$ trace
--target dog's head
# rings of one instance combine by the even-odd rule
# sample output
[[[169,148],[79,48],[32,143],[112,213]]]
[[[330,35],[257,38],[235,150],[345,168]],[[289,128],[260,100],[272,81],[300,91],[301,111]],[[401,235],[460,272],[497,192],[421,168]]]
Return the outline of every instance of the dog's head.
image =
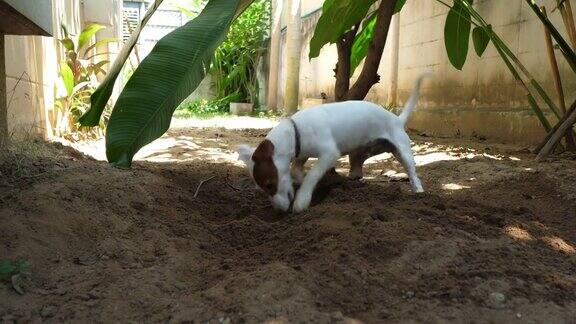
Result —
[[[292,186],[292,179],[289,172],[290,164],[290,158],[277,153],[274,145],[270,140],[266,139],[259,144],[257,148],[253,148],[248,145],[241,145],[238,147],[239,159],[245,163],[250,175],[258,186],[268,194],[272,203],[275,208],[284,211],[288,211],[294,196],[294,190]]]

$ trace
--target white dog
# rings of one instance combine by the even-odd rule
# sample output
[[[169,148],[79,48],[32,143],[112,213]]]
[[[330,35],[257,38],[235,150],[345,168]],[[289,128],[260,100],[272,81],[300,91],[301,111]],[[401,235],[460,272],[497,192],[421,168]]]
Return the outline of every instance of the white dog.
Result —
[[[401,114],[397,116],[375,104],[363,101],[349,101],[326,104],[299,111],[290,118],[283,120],[267,134],[266,138],[255,148],[243,144],[238,147],[239,159],[245,163],[256,184],[268,194],[274,207],[287,212],[293,202],[293,211],[297,213],[305,210],[309,207],[315,187],[324,174],[333,167],[341,156],[348,155],[351,167],[349,176],[354,179],[362,178],[362,167],[365,160],[371,156],[390,151],[401,162],[407,173],[414,192],[423,192],[423,188],[417,175],[409,137],[404,129],[406,123],[418,100],[420,84],[425,75],[421,75],[416,82],[412,93]],[[309,157],[317,157],[318,161],[305,176],[304,165]],[[302,183],[294,198],[293,179],[297,183]]]

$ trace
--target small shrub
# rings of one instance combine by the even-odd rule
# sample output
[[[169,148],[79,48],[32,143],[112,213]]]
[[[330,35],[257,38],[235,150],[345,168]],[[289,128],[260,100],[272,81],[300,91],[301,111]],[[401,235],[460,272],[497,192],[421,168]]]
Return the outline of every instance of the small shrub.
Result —
[[[60,77],[61,81],[59,85],[62,89],[58,92],[59,96],[55,101],[55,115],[53,119],[55,135],[71,140],[82,140],[102,137],[111,109],[110,105],[106,107],[98,127],[81,127],[77,120],[90,108],[90,97],[98,85],[97,76],[106,76],[105,66],[109,64],[109,60],[99,60],[100,57],[110,53],[97,51],[99,46],[118,41],[109,37],[94,43],[90,42],[95,33],[105,27],[97,24],[89,24],[77,36],[70,34],[65,26],[61,26],[64,37],[59,40],[65,51],[65,59],[60,65]]]
[[[259,107],[259,86],[257,76],[257,67],[262,56],[266,49],[265,40],[268,35],[270,26],[270,2],[265,0],[255,0],[235,21],[230,28],[227,38],[216,50],[210,71],[215,87],[217,98],[231,102],[252,102],[255,107]]]
[[[212,77],[217,99],[213,102],[203,103],[196,107],[191,107],[192,111],[198,111],[202,114],[228,111],[229,102],[252,102],[256,108],[260,106],[259,91],[259,85],[257,75],[257,67],[266,49],[266,39],[269,33],[271,14],[271,3],[267,0],[255,0],[232,24],[226,38],[215,51],[214,58],[208,72]],[[194,0],[186,6],[177,6],[182,12],[192,18],[196,17],[198,9],[205,5],[206,1],[200,0]],[[222,108],[217,110],[214,104]],[[180,110],[177,114],[183,114]]]

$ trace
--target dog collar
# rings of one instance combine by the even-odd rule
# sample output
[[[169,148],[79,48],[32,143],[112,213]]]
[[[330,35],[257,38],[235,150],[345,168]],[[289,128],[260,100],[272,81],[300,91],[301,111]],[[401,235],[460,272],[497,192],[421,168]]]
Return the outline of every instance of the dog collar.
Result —
[[[294,129],[295,135],[295,158],[297,158],[300,154],[300,149],[301,151],[300,144],[300,134],[297,126],[295,122],[292,118],[288,118],[288,119],[291,123]]]

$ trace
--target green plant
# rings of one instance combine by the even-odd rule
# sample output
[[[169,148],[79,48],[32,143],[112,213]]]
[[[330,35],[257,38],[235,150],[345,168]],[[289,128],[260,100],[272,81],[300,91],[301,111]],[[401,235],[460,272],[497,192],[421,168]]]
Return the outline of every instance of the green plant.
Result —
[[[216,90],[216,98],[228,102],[252,102],[255,107],[259,107],[259,86],[257,78],[257,66],[262,55],[265,50],[264,41],[269,32],[270,10],[270,2],[265,0],[257,0],[232,24],[226,40],[216,49],[214,59],[210,69],[210,74]]]
[[[205,76],[214,52],[225,36],[231,24],[254,0],[210,0],[202,12],[194,19],[186,25],[165,36],[136,70],[121,94],[112,113],[107,132],[107,156],[110,163],[126,167],[130,166],[134,154],[142,147],[162,135],[169,127],[170,119],[177,105],[194,90]],[[122,50],[105,80],[91,97],[91,108],[79,119],[84,126],[97,125],[112,91],[115,81],[136,41],[141,29],[162,1],[156,0],[154,4]],[[373,46],[368,46],[366,57],[371,60],[363,69],[362,74],[367,76],[366,82],[354,97],[363,95],[372,84],[378,81],[378,74],[369,71],[380,58],[385,37],[373,37],[380,41],[377,50],[369,51]],[[384,34],[382,26],[387,30],[391,16],[396,8],[404,3],[404,0],[390,0],[391,2],[382,1],[381,6],[374,30],[374,35]],[[352,40],[360,26],[361,21],[357,21],[347,28],[339,28],[339,23],[349,23],[349,20],[340,17],[329,24],[332,29],[347,33],[353,29]],[[493,43],[504,44],[492,30],[489,25],[484,22],[480,26]],[[511,59],[515,63],[519,63],[504,45],[499,51],[509,68]],[[338,7],[357,3],[357,1],[338,1]],[[461,0],[454,0],[472,12],[470,4]],[[511,70],[519,82],[523,82],[512,66]],[[529,92],[527,97],[531,103],[536,101]],[[530,83],[540,93],[535,81]],[[347,72],[350,77],[350,69],[339,69]],[[326,1],[334,4],[336,0],[328,0]],[[474,12],[472,18],[480,17]],[[482,42],[475,46],[481,49]],[[349,62],[350,56],[344,59]],[[340,42],[343,35],[339,34]],[[371,4],[375,1],[365,1]]]
[[[357,26],[355,35],[352,42],[350,57],[351,62],[350,71],[351,76],[357,67],[367,55],[370,45],[374,39],[374,33],[377,20],[377,9],[370,10],[376,0],[362,1],[347,0],[342,2],[334,0],[326,0],[323,5],[322,10],[322,15],[319,20],[310,43],[309,58],[311,59],[319,56],[321,49],[324,45],[338,43],[346,33],[353,29],[356,25],[362,22],[362,30]],[[398,0],[395,4],[393,13],[400,12],[407,0]]]
[[[56,135],[78,139],[100,136],[104,128],[107,118],[106,114],[99,124],[99,128],[83,127],[78,124],[78,119],[88,110],[90,96],[94,91],[98,75],[107,75],[103,67],[110,62],[106,60],[96,60],[102,56],[110,53],[105,52],[98,52],[98,47],[118,40],[110,38],[104,39],[91,44],[90,41],[97,31],[105,27],[97,24],[92,24],[85,27],[77,37],[69,34],[65,26],[61,26],[64,37],[60,41],[65,50],[65,60],[60,65],[60,75],[65,94],[56,99],[55,104],[57,111],[55,130]]]
[[[539,106],[535,98],[540,97],[556,117],[560,119],[559,109],[539,83],[530,73],[506,44],[478,12],[472,7],[472,0],[453,0],[454,4],[452,7],[442,1],[436,0],[450,8],[445,27],[445,40],[446,48],[450,61],[456,69],[461,69],[466,61],[467,51],[467,44],[469,40],[471,25],[475,25],[472,35],[477,55],[481,55],[490,41],[493,45],[511,73],[524,90],[528,103],[546,131],[550,131],[552,128],[544,112]],[[542,15],[539,9],[532,0],[526,0],[529,6],[535,11],[537,15],[550,30],[552,35],[558,43],[562,52],[572,68],[576,65],[576,57],[574,53],[546,17]]]
[[[240,15],[253,0],[211,0],[196,18],[162,38],[137,68],[121,93],[111,114],[106,133],[106,149],[108,161],[118,166],[129,167],[136,152],[142,147],[162,135],[169,127],[171,118],[177,106],[195,89],[205,76],[215,50],[223,40],[233,20]],[[91,108],[80,121],[84,126],[99,122],[104,106],[109,98],[115,81],[128,55],[120,55],[110,70],[108,76],[91,97]],[[120,52],[129,54],[130,41]],[[131,38],[137,37],[135,30]]]
[[[576,30],[570,2],[562,0],[557,0],[557,4],[573,47],[571,48],[549,20],[546,15],[544,7],[538,8],[534,2],[526,0],[528,4],[542,22],[546,29],[545,34],[550,60],[552,67],[560,105],[564,114],[559,121],[548,133],[545,139],[535,150],[538,154],[537,159],[542,159],[546,157],[553,151],[564,135],[566,139],[566,144],[568,149],[574,150],[575,146],[574,139],[576,136],[573,131],[574,125],[576,122],[576,100],[573,101],[569,109],[566,110],[566,103],[562,88],[562,84],[555,57],[553,51],[552,38],[555,39],[562,53],[576,74]]]
[[[0,281],[4,281],[9,280],[13,276],[23,272],[30,267],[30,262],[23,260],[12,261],[6,260],[0,260]]]
[[[199,14],[201,10],[206,4],[207,0],[172,0],[168,2],[174,7],[183,13],[191,18],[195,18]]]
[[[338,59],[335,69],[335,97],[336,101],[351,100],[363,100],[372,86],[379,81],[378,69],[386,41],[389,27],[393,15],[401,10],[407,0],[390,0],[382,1],[371,11],[376,3],[375,0],[362,1],[344,0],[325,0],[322,9],[322,14],[318,21],[310,45],[309,59],[313,58],[318,56],[322,47],[329,43],[336,43]],[[365,61],[361,73],[351,86],[350,80],[355,70],[364,59]]]
[[[67,95],[56,99],[55,104],[57,110],[55,130],[58,136],[73,140],[93,139],[102,136],[109,116],[109,109],[106,109],[102,119],[97,127],[84,127],[79,125],[77,121],[80,117],[89,107],[89,102],[90,96],[95,88],[81,83],[79,86],[75,86],[71,92],[67,92]]]
[[[158,8],[162,4],[163,0],[155,0],[153,5],[148,10],[141,21],[139,26],[133,30],[130,37],[121,50],[114,62],[110,68],[106,77],[90,97],[90,108],[80,117],[79,121],[82,126],[94,126],[99,125],[101,117],[105,110],[114,87],[114,85],[118,76],[122,71],[123,67],[136,43],[142,30],[150,19],[152,15]]]
[[[394,11],[382,15],[384,0],[378,9],[371,12],[370,8],[376,1],[347,1],[325,0],[322,11],[310,45],[309,58],[318,56],[322,47],[328,43],[336,43],[338,50],[338,62],[336,68],[336,82],[335,91],[337,100],[354,98],[361,99],[368,91],[359,92],[361,98],[357,98],[358,91],[354,91],[359,81],[350,89],[349,79],[362,60],[369,58],[372,50],[372,57],[381,55],[381,52],[375,52],[376,45],[385,43],[386,36],[378,33],[382,29],[377,26],[379,17],[389,19],[389,15],[400,11],[406,0],[390,0],[389,5],[394,5]],[[474,0],[453,0],[452,6],[441,0],[435,0],[450,8],[444,27],[444,39],[447,55],[452,65],[460,71],[464,65],[467,57],[469,40],[471,34],[476,54],[481,56],[490,42],[493,44],[508,68],[522,88],[533,111],[548,132],[552,127],[536,100],[539,96],[556,117],[560,118],[559,110],[546,92],[492,28],[472,6]],[[532,0],[525,0],[551,32],[566,59],[573,68],[576,64],[573,52],[548,20],[542,14]],[[369,64],[368,70],[377,71],[379,60],[375,59],[368,61],[364,65]],[[378,81],[379,76],[372,71],[371,79],[365,80],[364,85],[372,85]],[[365,68],[357,80],[363,79]]]

